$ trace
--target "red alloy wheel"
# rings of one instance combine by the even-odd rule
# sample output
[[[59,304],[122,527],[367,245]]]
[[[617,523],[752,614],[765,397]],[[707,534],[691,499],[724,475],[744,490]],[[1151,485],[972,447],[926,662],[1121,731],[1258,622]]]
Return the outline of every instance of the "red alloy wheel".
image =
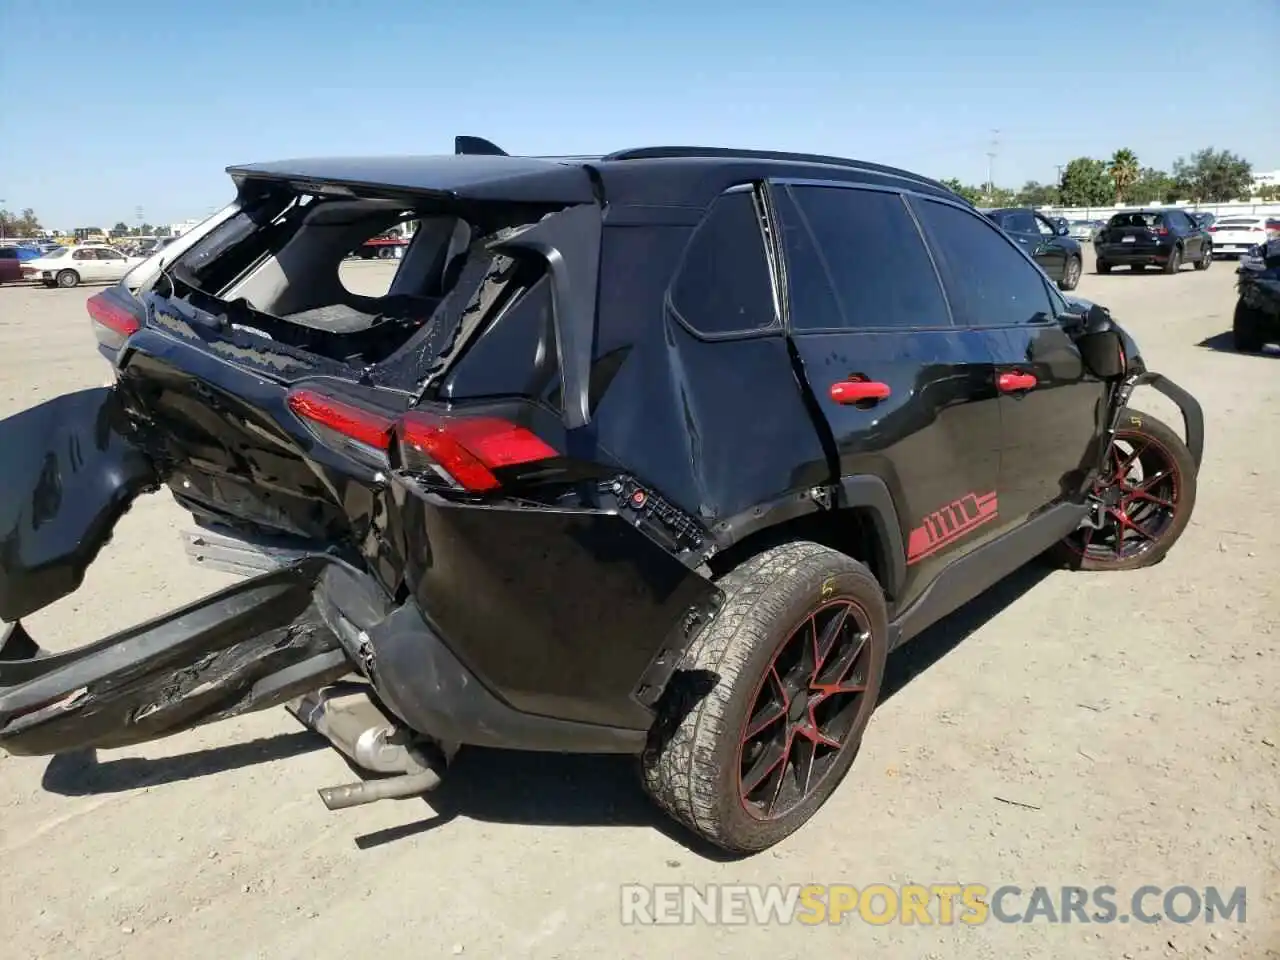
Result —
[[[846,747],[856,748],[876,703],[866,695],[871,665],[872,640],[870,618],[860,604],[850,599],[839,599],[822,604],[796,628],[778,648],[756,692],[740,737],[738,781],[740,798],[747,812],[758,819],[773,820],[784,816],[796,808],[820,786]]]

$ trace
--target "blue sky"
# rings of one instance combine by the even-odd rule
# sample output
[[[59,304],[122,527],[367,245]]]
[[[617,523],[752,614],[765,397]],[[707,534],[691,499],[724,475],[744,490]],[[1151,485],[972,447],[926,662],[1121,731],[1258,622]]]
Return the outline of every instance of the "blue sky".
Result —
[[[1122,145],[1134,149],[1144,165],[1168,167],[1175,157],[1211,145],[1240,152],[1260,170],[1280,169],[1280,128],[1275,79],[1280,0],[1124,2],[1120,0],[933,0],[800,3],[542,0],[452,3],[424,0],[279,0],[217,3],[150,0],[0,0],[0,199],[9,210],[32,206],[48,227],[134,223],[138,206],[156,224],[204,215],[230,198],[227,164],[307,155],[450,152],[457,133],[486,136],[513,153],[576,153],[666,142],[827,152],[900,165],[928,175],[984,181],[992,129],[1000,129],[994,177],[1002,186],[1056,179],[1056,166],[1078,155],[1106,156]]]

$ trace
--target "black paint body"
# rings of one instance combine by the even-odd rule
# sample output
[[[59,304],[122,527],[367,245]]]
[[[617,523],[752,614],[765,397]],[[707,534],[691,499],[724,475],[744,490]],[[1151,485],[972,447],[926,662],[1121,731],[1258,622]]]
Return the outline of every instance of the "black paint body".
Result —
[[[856,519],[865,555],[889,597],[895,641],[906,640],[1069,532],[1085,513],[1083,495],[1100,460],[1119,382],[1090,373],[1073,338],[1084,308],[1045,290],[1056,311],[1018,328],[959,321],[937,237],[911,234],[937,264],[938,308],[912,328],[826,329],[796,298],[797,253],[780,241],[792,190],[812,183],[888,194],[910,224],[925,200],[954,206],[995,229],[942,186],[891,168],[799,156],[670,150],[575,161],[463,156],[364,168],[356,161],[236,169],[242,196],[274,180],[324,180],[373,195],[554,203],[561,208],[512,244],[548,260],[546,276],[424,386],[357,375],[225,330],[192,305],[150,293],[147,325],[116,350],[117,387],[69,396],[0,423],[6,466],[0,473],[0,616],[13,621],[73,591],[119,515],[140,492],[164,482],[201,523],[279,538],[344,570],[341,590],[309,567],[294,569],[295,616],[330,637],[308,656],[341,648],[407,723],[441,738],[529,749],[637,752],[686,644],[723,599],[709,575],[718,562],[806,523],[806,532]],[[301,384],[326,387],[391,417],[411,408],[495,414],[528,428],[564,455],[546,472],[511,471],[500,494],[461,496],[429,487],[396,460],[369,461],[324,443],[288,410],[288,391]],[[701,223],[725,192],[748,192],[759,211],[773,296],[766,321],[754,329],[707,334],[675,308],[671,290]],[[883,382],[891,392],[875,405],[836,402],[831,386],[852,377]],[[37,664],[17,676],[0,666],[0,746],[6,745],[4,703],[42,672]],[[63,749],[111,738],[89,720],[36,745]],[[1002,393],[996,382],[1011,371],[1036,377],[1035,390]],[[617,488],[646,490],[650,506],[633,510]],[[962,526],[983,497],[990,523]],[[1126,337],[1132,369],[1141,361]]]

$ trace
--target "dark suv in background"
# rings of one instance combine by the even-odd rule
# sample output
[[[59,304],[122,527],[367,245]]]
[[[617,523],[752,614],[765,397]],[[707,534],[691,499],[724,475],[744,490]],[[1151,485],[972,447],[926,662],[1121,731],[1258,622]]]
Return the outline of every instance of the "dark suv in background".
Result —
[[[983,211],[985,215],[1012,237],[1042,268],[1061,290],[1068,291],[1076,289],[1082,272],[1083,259],[1079,242],[1070,236],[1069,224],[1063,218],[1050,218],[1030,208],[1002,208]]]
[[[1149,266],[1158,266],[1167,274],[1176,273],[1185,262],[1193,262],[1196,270],[1207,270],[1213,263],[1212,235],[1186,211],[1175,208],[1116,212],[1094,238],[1097,273],[1108,274],[1114,265],[1128,266],[1137,273]]]
[[[0,747],[14,753],[47,754],[131,744],[281,702],[376,778],[321,791],[331,808],[428,791],[460,745],[633,754],[655,802],[700,836],[734,852],[765,849],[808,821],[846,776],[880,696],[889,652],[1045,550],[1076,569],[1131,570],[1160,561],[1190,521],[1204,435],[1196,401],[1146,368],[1137,346],[1103,308],[1062,297],[1021,244],[941,184],[900,169],[828,156],[663,146],[581,158],[510,157],[488,142],[460,137],[454,157],[308,159],[232,167],[236,202],[159,265],[123,285],[88,302],[96,331],[117,372],[113,385],[68,395],[0,421],[0,619],[10,624],[0,654]],[[164,486],[193,517],[192,558],[246,574],[246,581],[82,649],[46,654],[16,621],[74,591],[131,501]],[[412,218],[418,225],[384,297],[358,296],[341,284],[342,261],[360,242]],[[1128,403],[1146,383],[1182,406],[1186,438]]]

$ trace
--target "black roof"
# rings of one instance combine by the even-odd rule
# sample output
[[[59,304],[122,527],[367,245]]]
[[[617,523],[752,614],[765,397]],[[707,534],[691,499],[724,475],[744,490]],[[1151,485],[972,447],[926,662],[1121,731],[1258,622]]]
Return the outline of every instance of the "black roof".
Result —
[[[459,137],[455,155],[304,158],[233,166],[226,169],[238,182],[249,179],[283,180],[363,191],[391,191],[460,199],[569,204],[590,202],[597,197],[597,179],[611,204],[702,207],[735,183],[764,178],[814,179],[904,186],[920,192],[956,199],[956,195],[936,181],[887,165],[822,155],[696,146],[645,147],[592,156],[556,157],[511,157],[481,138]]]

